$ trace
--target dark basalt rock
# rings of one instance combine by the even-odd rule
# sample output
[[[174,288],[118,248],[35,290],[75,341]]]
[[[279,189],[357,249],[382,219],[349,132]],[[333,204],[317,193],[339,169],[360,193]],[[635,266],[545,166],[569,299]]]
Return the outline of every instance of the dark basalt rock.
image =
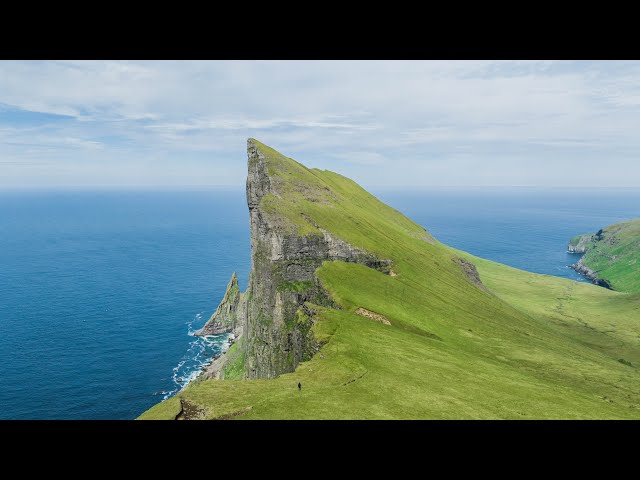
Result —
[[[600,278],[596,278],[598,279],[593,280],[593,283],[597,285],[608,289],[613,290],[612,286],[608,280]]]
[[[595,284],[602,287],[613,290],[611,283],[607,279],[599,278],[597,272],[588,267],[583,263],[583,259],[580,259],[577,263],[569,266],[571,268],[575,270],[589,279]]]

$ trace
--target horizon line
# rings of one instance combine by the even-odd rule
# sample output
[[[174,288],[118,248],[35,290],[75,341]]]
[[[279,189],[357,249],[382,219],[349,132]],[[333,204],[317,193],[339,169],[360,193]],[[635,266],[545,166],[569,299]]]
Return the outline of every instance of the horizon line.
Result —
[[[203,189],[232,188],[245,189],[244,182],[240,184],[155,184],[151,185],[147,184],[93,184],[47,185],[0,185],[0,191],[35,190],[71,190],[106,189],[115,190],[148,189],[161,189],[165,190],[176,189]],[[423,185],[405,184],[370,184],[365,186],[368,189],[391,188],[415,189],[436,188],[466,188],[489,189],[514,188],[559,189],[622,189],[627,190],[640,189],[640,185],[634,186],[627,186],[609,185],[605,186],[597,185],[586,185],[582,186],[568,185],[439,185],[427,184]]]

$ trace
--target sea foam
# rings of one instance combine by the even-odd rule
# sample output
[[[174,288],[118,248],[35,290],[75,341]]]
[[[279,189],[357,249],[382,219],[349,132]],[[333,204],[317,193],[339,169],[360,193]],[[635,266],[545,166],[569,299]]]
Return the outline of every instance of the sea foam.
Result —
[[[200,375],[206,365],[210,363],[212,357],[216,354],[225,352],[230,346],[228,334],[224,334],[201,337],[196,337],[194,333],[204,325],[203,316],[204,312],[199,312],[192,319],[185,323],[187,326],[187,335],[194,338],[189,344],[186,352],[177,364],[172,370],[172,378],[173,388],[167,391],[162,391],[164,401],[183,389]]]

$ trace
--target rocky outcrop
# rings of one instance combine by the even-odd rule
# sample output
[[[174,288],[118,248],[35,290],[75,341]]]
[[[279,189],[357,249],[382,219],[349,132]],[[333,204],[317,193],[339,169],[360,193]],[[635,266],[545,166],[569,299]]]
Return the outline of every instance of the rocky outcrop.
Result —
[[[567,248],[569,253],[584,254],[586,251],[589,245],[594,239],[594,235],[590,234],[585,234],[587,235],[582,235],[572,238],[569,243]]]
[[[481,281],[480,276],[477,270],[475,265],[459,257],[453,257],[451,260],[459,266],[469,281],[470,281],[479,288],[485,291],[489,291],[488,290]]]
[[[221,302],[216,310],[204,327],[195,333],[196,336],[214,335],[233,332],[236,327],[242,323],[238,321],[238,316],[244,316],[243,310],[245,305],[242,292],[240,293],[237,276],[234,271]]]
[[[610,225],[600,229],[595,234],[577,236],[570,240],[569,245],[574,247],[573,251],[584,254],[577,263],[570,266],[596,284],[613,290],[631,293],[640,293],[640,218]]]
[[[613,289],[609,281],[603,278],[599,278],[597,272],[593,270],[584,264],[582,257],[577,263],[570,265],[570,269],[571,268],[575,270],[589,279],[595,284],[608,289]]]
[[[301,232],[283,213],[266,208],[263,199],[269,196],[278,198],[287,194],[286,189],[295,185],[305,197],[313,201],[321,201],[321,197],[313,197],[313,187],[300,181],[296,184],[283,182],[265,154],[266,148],[250,138],[247,143],[248,171],[246,190],[250,221],[251,241],[251,273],[247,291],[240,295],[235,273],[220,305],[207,324],[199,333],[235,331],[242,332],[246,378],[272,378],[284,373],[293,371],[300,362],[311,357],[320,347],[311,334],[314,313],[309,304],[336,307],[313,272],[326,260],[359,263],[389,274],[391,262],[355,247],[319,227],[308,217],[303,217],[309,228]],[[290,159],[282,158],[280,167],[309,170]]]
[[[568,245],[568,253],[585,254],[590,251],[595,251],[599,242],[603,242],[609,244],[616,244],[616,238],[610,235],[605,235],[605,230],[601,229],[595,234],[590,234],[580,235],[572,238]],[[610,282],[603,278],[599,278],[598,272],[586,265],[585,260],[585,255],[577,262],[569,266],[570,267],[590,280],[595,284],[605,288],[612,289]]]

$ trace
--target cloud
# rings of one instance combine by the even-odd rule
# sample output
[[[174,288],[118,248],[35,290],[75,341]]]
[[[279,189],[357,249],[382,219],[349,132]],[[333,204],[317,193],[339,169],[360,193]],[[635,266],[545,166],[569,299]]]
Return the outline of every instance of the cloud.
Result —
[[[348,163],[351,163],[359,165],[370,165],[368,166],[379,165],[385,163],[385,157],[378,153],[374,152],[360,151],[361,152],[356,151],[352,152],[348,152],[336,154],[333,156]]]
[[[242,185],[245,169],[243,148],[246,137],[253,136],[315,167],[336,169],[367,183],[471,185],[491,179],[472,174],[474,166],[482,162],[500,183],[521,182],[528,176],[544,186],[559,183],[597,185],[605,180],[612,185],[639,185],[640,167],[629,167],[628,159],[640,152],[637,129],[640,119],[640,64],[636,62],[506,61],[145,61],[1,62],[0,67],[0,160],[64,164],[69,177],[62,180],[43,168],[41,182],[118,180],[122,178],[159,183],[211,181]],[[32,181],[38,174],[37,169],[4,171],[0,162],[0,184]],[[614,172],[603,177],[580,167],[586,162],[606,162]],[[533,165],[553,163],[574,174],[560,178]]]
[[[267,130],[277,128],[309,128],[359,130],[372,130],[378,128],[376,125],[371,125],[352,123],[342,123],[328,120],[322,117],[316,119],[302,118],[289,118],[291,119],[280,118],[264,119],[252,118],[215,117],[207,119],[196,119],[189,122],[177,123],[158,123],[147,125],[147,129],[166,131],[175,133],[180,132],[211,130]]]

